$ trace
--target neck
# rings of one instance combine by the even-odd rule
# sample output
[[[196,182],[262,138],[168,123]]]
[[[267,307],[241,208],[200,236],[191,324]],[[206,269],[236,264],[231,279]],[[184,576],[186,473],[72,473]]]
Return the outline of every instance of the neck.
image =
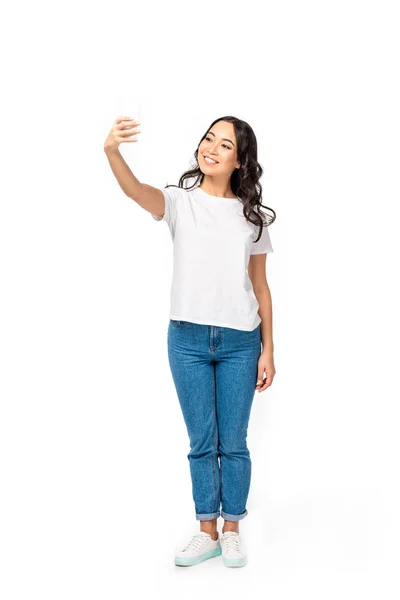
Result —
[[[220,182],[213,180],[210,178],[205,177],[199,187],[206,193],[213,196],[224,198],[236,198],[231,189],[229,182]]]

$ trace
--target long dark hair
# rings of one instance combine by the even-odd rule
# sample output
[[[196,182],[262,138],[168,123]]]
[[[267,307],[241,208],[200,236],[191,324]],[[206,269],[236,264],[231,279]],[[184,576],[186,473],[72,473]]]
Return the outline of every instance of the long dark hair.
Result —
[[[206,131],[200,141],[194,154],[195,162],[190,170],[183,173],[180,178],[178,187],[190,190],[200,185],[204,178],[204,174],[199,167],[198,158],[198,148],[210,129],[219,121],[226,121],[233,124],[237,143],[237,158],[240,162],[241,166],[233,171],[230,182],[233,193],[239,198],[243,205],[243,214],[246,219],[259,227],[259,234],[254,243],[258,241],[262,234],[262,227],[271,225],[276,219],[275,211],[261,203],[262,187],[260,180],[264,170],[258,162],[257,153],[257,140],[253,130],[248,123],[233,116],[225,116],[215,120]],[[196,179],[191,186],[186,188],[183,184],[185,180],[192,178]],[[262,206],[273,213],[272,217],[260,210]]]

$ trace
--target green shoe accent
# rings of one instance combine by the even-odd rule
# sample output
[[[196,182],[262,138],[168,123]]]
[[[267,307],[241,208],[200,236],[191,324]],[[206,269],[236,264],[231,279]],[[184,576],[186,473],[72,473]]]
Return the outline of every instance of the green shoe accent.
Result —
[[[225,566],[230,567],[238,567],[243,566],[247,564],[247,557],[239,558],[234,558],[228,559],[223,556],[223,561]]]
[[[213,550],[207,552],[197,557],[175,557],[175,565],[180,566],[191,566],[199,563],[207,559],[221,555],[222,551],[221,547],[218,547]]]

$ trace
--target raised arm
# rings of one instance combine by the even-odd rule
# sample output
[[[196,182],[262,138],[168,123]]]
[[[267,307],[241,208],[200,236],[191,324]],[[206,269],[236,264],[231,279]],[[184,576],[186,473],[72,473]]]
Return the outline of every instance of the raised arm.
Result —
[[[165,214],[165,201],[163,193],[160,189],[140,182],[133,173],[122,156],[118,148],[121,142],[137,142],[138,124],[140,123],[126,117],[118,117],[113,125],[111,130],[104,143],[104,150],[113,173],[124,193],[147,211],[161,217]]]

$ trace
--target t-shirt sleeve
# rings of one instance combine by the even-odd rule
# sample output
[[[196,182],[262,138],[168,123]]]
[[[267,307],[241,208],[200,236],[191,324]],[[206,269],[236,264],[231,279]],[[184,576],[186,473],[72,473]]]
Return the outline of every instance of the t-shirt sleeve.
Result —
[[[152,213],[151,214],[154,219],[158,221],[165,221],[171,229],[174,229],[176,220],[177,208],[177,202],[179,195],[179,188],[173,186],[169,187],[161,188],[162,193],[163,191],[165,202],[165,211],[163,216],[159,216]]]
[[[254,224],[255,233],[251,247],[250,255],[268,253],[274,252],[272,246],[269,233],[269,227],[265,226],[263,227],[260,239],[255,243],[253,242],[258,238],[259,226]]]

